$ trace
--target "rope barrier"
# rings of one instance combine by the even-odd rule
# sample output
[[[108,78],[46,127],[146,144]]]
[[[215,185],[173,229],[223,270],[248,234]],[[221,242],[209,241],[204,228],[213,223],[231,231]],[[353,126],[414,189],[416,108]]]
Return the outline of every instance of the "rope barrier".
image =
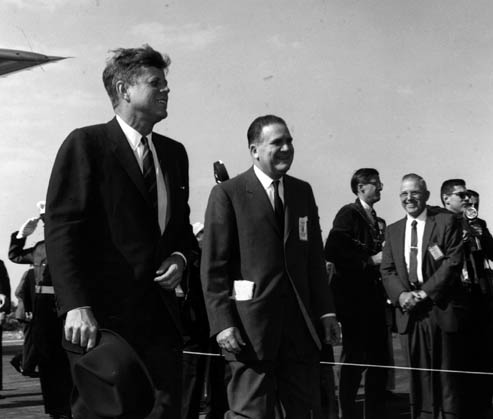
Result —
[[[410,367],[391,365],[393,366],[385,365],[368,364],[350,363],[338,362],[320,361],[320,364],[324,365],[345,366],[349,366],[369,368],[379,368],[401,370],[414,371],[431,372],[454,373],[460,374],[481,375],[493,376],[493,372],[476,371],[460,370],[452,370],[429,368]],[[191,351],[183,351],[183,354],[192,355],[202,356],[217,357],[223,357],[223,355],[214,353],[199,352]]]

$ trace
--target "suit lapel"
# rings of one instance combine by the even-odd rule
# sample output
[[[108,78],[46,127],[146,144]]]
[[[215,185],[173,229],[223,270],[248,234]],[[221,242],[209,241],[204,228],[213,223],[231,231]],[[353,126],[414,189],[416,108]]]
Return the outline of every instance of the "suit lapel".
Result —
[[[394,237],[396,253],[398,257],[396,261],[396,270],[404,275],[404,278],[408,279],[408,274],[405,259],[404,249],[406,223],[406,217],[397,223],[395,227]]]
[[[107,124],[108,137],[111,143],[111,148],[117,159],[121,164],[123,168],[127,173],[151,209],[153,207],[139,166],[135,157],[122,130],[115,117]]]
[[[266,214],[266,218],[279,235],[281,235],[281,232],[277,223],[272,205],[266,192],[261,183],[258,179],[252,167],[246,173],[246,178],[245,189],[247,194],[252,201],[252,208],[257,208],[261,213]]]
[[[355,208],[357,211],[368,225],[373,229],[375,228],[375,224],[369,217],[369,216],[361,203],[359,199],[356,199],[355,204]]]
[[[285,175],[283,179],[284,193],[284,209],[285,213],[284,234],[284,245],[287,241],[292,229],[292,224],[294,220],[292,220],[292,215],[297,213],[294,208],[295,200],[291,199],[291,195],[293,191],[291,180],[289,176]]]
[[[421,252],[421,258],[423,262],[423,260],[430,243],[431,236],[436,224],[435,219],[435,217],[428,212],[426,219],[424,231],[423,236]]]

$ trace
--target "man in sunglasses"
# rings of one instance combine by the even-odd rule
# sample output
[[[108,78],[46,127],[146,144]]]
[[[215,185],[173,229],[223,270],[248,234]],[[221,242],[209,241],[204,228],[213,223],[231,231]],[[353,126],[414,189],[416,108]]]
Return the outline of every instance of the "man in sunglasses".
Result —
[[[445,208],[457,215],[462,227],[465,259],[461,276],[462,282],[467,291],[469,300],[469,310],[471,317],[471,324],[468,330],[468,358],[470,363],[467,368],[475,371],[493,372],[493,363],[490,356],[493,351],[493,273],[490,268],[489,259],[493,259],[493,239],[484,220],[478,218],[478,209],[473,202],[479,203],[479,195],[473,191],[467,190],[465,181],[461,179],[450,179],[443,182],[441,189],[441,199]],[[466,388],[470,389],[469,403],[473,411],[473,417],[486,417],[487,412],[492,406],[493,380],[491,376],[478,374],[465,377],[470,383]]]

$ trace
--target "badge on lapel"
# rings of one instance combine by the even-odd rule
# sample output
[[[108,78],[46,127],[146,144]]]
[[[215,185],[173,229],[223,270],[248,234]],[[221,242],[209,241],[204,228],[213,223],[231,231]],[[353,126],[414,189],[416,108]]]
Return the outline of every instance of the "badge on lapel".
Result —
[[[444,255],[438,244],[435,243],[435,244],[429,246],[428,249],[429,252],[435,261],[438,261],[445,257],[444,256]]]
[[[299,237],[300,241],[308,241],[308,217],[306,216],[304,217],[300,217],[299,220]]]

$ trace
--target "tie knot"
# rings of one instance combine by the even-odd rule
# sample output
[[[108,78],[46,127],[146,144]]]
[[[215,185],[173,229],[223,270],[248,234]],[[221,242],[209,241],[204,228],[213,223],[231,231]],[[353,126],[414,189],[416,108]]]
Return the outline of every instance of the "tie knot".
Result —
[[[141,142],[144,147],[147,147],[148,145],[148,141],[147,137],[143,136],[141,139]]]
[[[417,221],[415,220],[413,220],[411,224],[412,228],[415,228],[417,224]]]
[[[274,190],[278,191],[279,187],[280,180],[273,180],[272,184],[274,188]]]

